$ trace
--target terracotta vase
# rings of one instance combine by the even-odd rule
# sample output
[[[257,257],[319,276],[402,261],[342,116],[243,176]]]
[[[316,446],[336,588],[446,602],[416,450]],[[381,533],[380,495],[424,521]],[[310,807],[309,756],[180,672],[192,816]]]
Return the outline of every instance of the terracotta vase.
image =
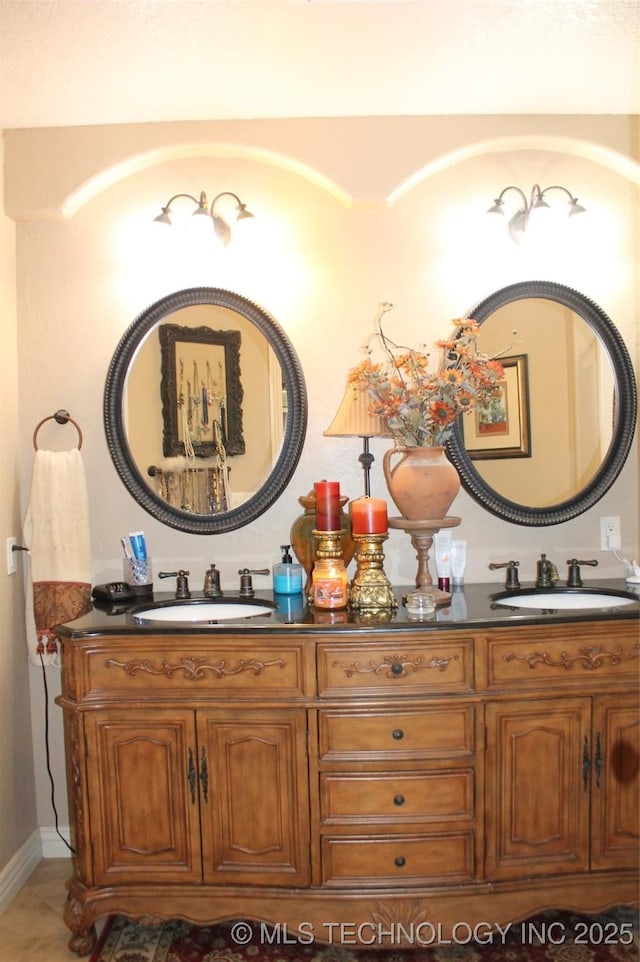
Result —
[[[445,517],[460,488],[460,479],[456,469],[447,458],[444,447],[399,447],[388,450],[383,457],[383,470],[391,498],[403,517],[411,521],[436,520]],[[392,460],[395,458],[400,458],[392,465]]]

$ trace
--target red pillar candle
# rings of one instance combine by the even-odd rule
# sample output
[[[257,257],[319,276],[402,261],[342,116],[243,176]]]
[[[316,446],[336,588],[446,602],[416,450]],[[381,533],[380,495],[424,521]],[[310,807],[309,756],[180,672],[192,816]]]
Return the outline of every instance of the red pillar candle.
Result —
[[[341,527],[340,518],[340,487],[338,481],[323,481],[314,483],[316,511],[316,529],[323,531],[339,531]]]
[[[375,498],[363,497],[351,502],[352,531],[354,535],[379,534],[386,534],[388,529],[387,514],[387,506],[384,500]]]

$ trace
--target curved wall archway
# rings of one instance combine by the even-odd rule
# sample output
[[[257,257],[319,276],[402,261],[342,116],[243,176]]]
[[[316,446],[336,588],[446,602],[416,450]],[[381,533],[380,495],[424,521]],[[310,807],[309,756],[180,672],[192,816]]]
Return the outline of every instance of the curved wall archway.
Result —
[[[617,152],[594,143],[570,138],[553,137],[545,135],[525,135],[499,138],[476,142],[438,157],[403,181],[389,196],[388,203],[391,207],[425,180],[464,161],[490,154],[504,153],[518,151],[543,151],[563,154],[595,163],[612,170],[631,182],[640,185],[640,164]]]
[[[252,160],[271,165],[290,172],[309,181],[324,190],[347,208],[352,205],[352,198],[332,180],[311,167],[285,155],[262,149],[238,144],[214,143],[188,143],[182,145],[158,148],[145,153],[136,155],[97,174],[68,195],[62,206],[62,213],[65,218],[70,218],[100,193],[126,177],[169,161],[183,158],[220,157],[234,157],[245,160]]]

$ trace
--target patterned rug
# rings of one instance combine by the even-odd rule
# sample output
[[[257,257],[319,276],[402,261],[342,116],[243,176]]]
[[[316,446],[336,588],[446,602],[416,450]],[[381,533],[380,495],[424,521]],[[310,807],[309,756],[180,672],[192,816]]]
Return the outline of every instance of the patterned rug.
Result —
[[[201,927],[174,920],[153,927],[142,927],[118,915],[109,919],[89,962],[638,962],[640,955],[638,913],[633,910],[621,909],[594,918],[566,913],[546,913],[528,921],[503,926],[490,932],[486,926],[477,926],[475,931],[465,924],[452,934],[451,944],[433,945],[433,932],[428,923],[411,937],[415,948],[404,949],[396,948],[355,947],[353,933],[348,930],[341,933],[333,932],[330,944],[315,942],[312,931],[295,934],[260,923],[237,922]],[[362,932],[363,942],[373,942],[372,933]]]

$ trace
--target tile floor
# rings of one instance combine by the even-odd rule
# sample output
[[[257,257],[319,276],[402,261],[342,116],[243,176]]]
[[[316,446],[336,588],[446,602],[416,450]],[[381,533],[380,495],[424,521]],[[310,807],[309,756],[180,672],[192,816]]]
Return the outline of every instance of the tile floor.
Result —
[[[68,949],[69,931],[61,918],[66,896],[65,882],[71,875],[71,859],[44,859],[34,871],[24,886],[0,917],[0,962],[78,962],[79,957]]]

